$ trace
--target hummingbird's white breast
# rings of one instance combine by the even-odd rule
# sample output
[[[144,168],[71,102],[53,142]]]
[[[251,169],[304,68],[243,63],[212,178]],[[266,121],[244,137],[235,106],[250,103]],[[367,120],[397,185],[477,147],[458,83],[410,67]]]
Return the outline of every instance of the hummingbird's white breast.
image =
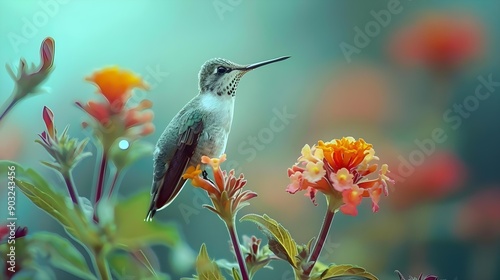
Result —
[[[233,117],[234,107],[234,102],[235,98],[231,96],[219,96],[210,93],[206,93],[201,96],[201,109],[207,113],[207,118],[209,123],[206,125],[210,126],[214,125],[219,126],[229,133],[231,126]]]

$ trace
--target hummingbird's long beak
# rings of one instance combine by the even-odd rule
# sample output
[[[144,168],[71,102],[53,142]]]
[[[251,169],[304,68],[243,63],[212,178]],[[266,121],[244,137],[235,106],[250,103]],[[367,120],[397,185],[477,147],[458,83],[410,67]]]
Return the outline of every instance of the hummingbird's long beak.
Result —
[[[290,56],[285,56],[281,57],[265,61],[252,64],[246,66],[241,69],[241,70],[248,71],[255,69],[262,66],[276,62],[278,62],[290,58]]]

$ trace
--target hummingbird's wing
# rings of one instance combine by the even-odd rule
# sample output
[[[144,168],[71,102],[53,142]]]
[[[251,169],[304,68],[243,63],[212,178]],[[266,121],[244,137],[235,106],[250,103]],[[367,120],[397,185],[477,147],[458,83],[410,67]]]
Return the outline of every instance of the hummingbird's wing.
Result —
[[[169,162],[163,167],[155,166],[154,176],[152,190],[152,199],[149,211],[145,220],[151,220],[156,212],[165,207],[176,197],[186,180],[181,177],[186,170],[189,162],[197,146],[199,137],[203,130],[203,115],[199,111],[195,111],[190,114],[185,115],[181,119],[175,151]]]

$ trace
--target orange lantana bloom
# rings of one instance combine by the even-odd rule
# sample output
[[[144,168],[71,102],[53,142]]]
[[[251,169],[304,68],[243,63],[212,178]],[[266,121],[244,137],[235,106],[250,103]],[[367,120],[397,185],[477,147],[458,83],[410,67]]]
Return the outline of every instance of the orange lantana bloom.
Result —
[[[366,177],[377,171],[378,165],[370,163],[378,159],[372,146],[361,139],[356,140],[350,136],[328,142],[320,141],[314,146],[305,145],[302,150],[302,156],[298,158],[298,162],[287,171],[291,181],[287,188],[288,192],[293,194],[301,190],[306,190],[307,194],[316,205],[315,196],[318,190],[323,193],[329,198],[330,207],[339,208],[344,214],[357,215],[357,208],[363,197],[370,197],[372,201],[372,209],[375,213],[379,208],[378,204],[381,193],[388,194],[387,182],[394,182],[387,176],[389,172],[387,164],[382,165],[377,178],[370,179]]]
[[[147,89],[148,87],[142,79],[138,76],[129,71],[120,69],[114,65],[95,72],[90,76],[85,79],[95,84],[98,88],[98,91],[106,100],[90,101],[85,104],[78,102],[75,103],[96,121],[92,123],[96,137],[101,140],[106,151],[111,146],[116,139],[123,137],[133,140],[152,133],[154,129],[152,122],[154,116],[151,110],[152,102],[146,99],[140,101],[134,106],[130,105],[131,90],[135,88]],[[84,128],[90,123],[84,122]]]
[[[148,89],[148,86],[144,83],[140,77],[129,71],[120,69],[116,66],[111,66],[95,72],[90,76],[85,79],[88,81],[94,83],[99,88],[99,92],[103,95],[114,108],[119,109],[123,106],[130,96],[131,89],[135,88]]]

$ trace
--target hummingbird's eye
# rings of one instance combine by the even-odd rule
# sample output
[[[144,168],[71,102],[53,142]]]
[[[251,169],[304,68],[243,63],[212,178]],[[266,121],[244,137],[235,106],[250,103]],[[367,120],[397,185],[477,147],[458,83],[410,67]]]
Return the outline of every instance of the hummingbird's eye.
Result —
[[[220,74],[228,72],[228,69],[226,67],[220,66],[218,67],[217,68],[217,73]]]

